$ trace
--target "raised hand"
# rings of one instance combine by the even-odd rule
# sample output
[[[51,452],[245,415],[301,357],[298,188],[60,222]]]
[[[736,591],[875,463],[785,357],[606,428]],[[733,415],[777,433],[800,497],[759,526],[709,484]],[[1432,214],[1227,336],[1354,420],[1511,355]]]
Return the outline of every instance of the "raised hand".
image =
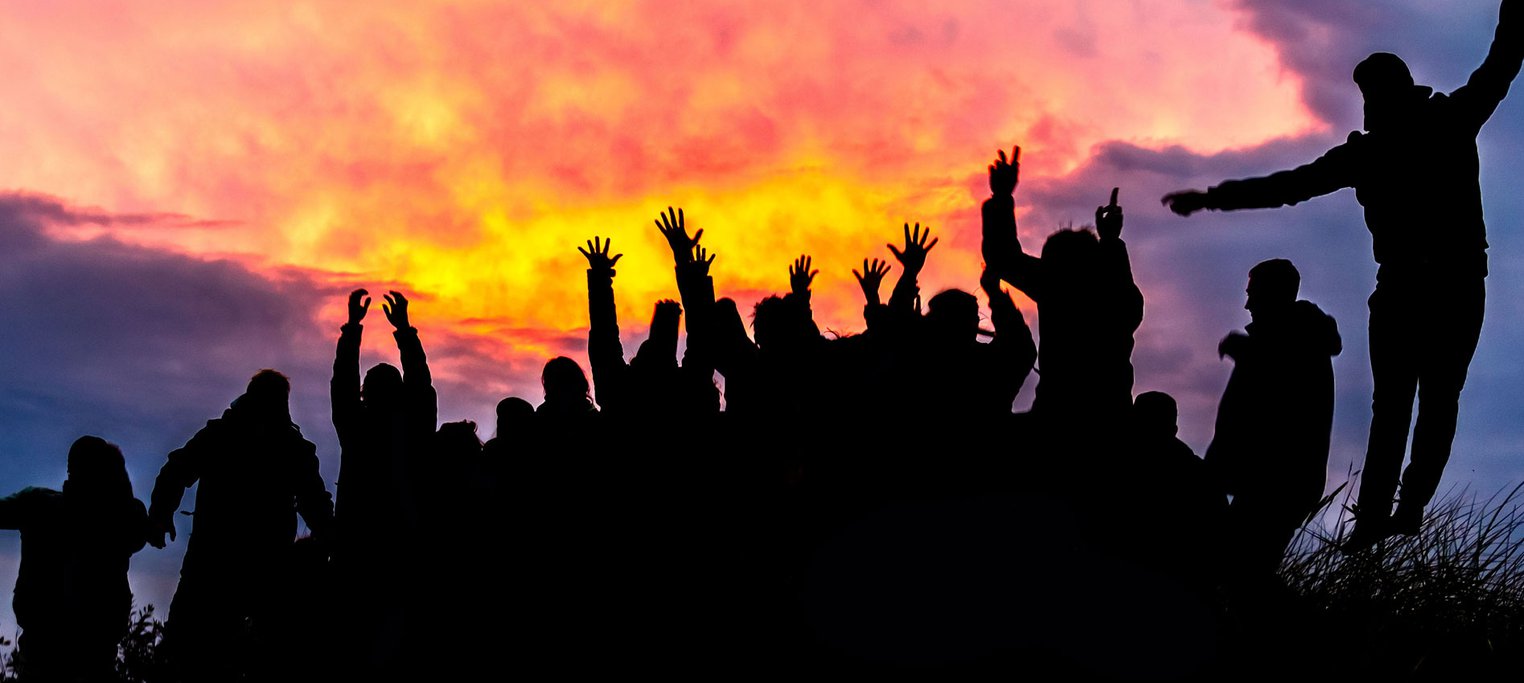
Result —
[[[588,260],[589,270],[598,273],[605,274],[612,278],[615,274],[614,266],[623,254],[617,254],[610,258],[609,254],[611,239],[603,240],[596,236],[587,243],[587,249],[578,246],[578,251]]]
[[[366,315],[372,300],[369,298],[367,289],[360,288],[350,293],[348,300],[348,324],[352,325],[360,323]]]
[[[937,243],[939,239],[931,239],[928,245],[927,240],[930,236],[929,225],[923,232],[918,222],[913,231],[909,223],[905,223],[904,228],[905,247],[903,251],[899,250],[892,243],[888,244],[888,248],[902,265],[907,275],[917,274],[923,267],[928,253]]]
[[[399,292],[392,291],[384,296],[385,302],[382,306],[384,314],[397,331],[410,329],[407,306],[409,301]]]
[[[1019,168],[1020,146],[1014,146],[1009,162],[1003,150],[997,150],[998,157],[996,161],[988,167],[991,192],[995,196],[1007,196],[1012,194],[1019,181]]]
[[[875,258],[870,260],[864,259],[862,272],[855,269],[852,271],[858,282],[868,303],[878,305],[881,301],[879,291],[883,279],[890,269],[890,264],[880,259]]]
[[[659,219],[655,221],[659,230],[666,239],[673,253],[675,262],[680,263],[686,262],[690,259],[693,247],[697,245],[703,233],[702,229],[697,230],[691,239],[687,235],[685,228],[685,219],[681,208],[675,211],[669,206],[666,214],[659,214]]]
[[[1185,190],[1168,194],[1163,197],[1161,202],[1172,211],[1181,216],[1187,216],[1206,207],[1207,193],[1195,190]]]
[[[811,270],[812,258],[807,255],[801,255],[789,268],[791,291],[796,294],[808,294],[814,277],[818,274],[819,270]]]
[[[716,255],[710,253],[702,246],[694,245],[692,260],[693,271],[701,276],[707,275],[714,260]]]
[[[1101,238],[1119,238],[1123,225],[1123,213],[1121,208],[1117,203],[1119,188],[1112,188],[1109,205],[1097,207],[1095,215],[1095,222],[1097,230]]]

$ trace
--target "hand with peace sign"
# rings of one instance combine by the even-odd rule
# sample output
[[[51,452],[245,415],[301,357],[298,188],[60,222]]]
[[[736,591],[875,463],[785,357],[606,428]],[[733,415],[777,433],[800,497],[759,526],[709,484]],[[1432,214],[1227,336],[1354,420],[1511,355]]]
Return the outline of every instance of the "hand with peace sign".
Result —
[[[988,167],[991,192],[995,196],[1011,196],[1019,181],[1020,155],[1020,146],[1014,146],[1009,162],[1003,150],[997,150],[998,157],[996,161]]]

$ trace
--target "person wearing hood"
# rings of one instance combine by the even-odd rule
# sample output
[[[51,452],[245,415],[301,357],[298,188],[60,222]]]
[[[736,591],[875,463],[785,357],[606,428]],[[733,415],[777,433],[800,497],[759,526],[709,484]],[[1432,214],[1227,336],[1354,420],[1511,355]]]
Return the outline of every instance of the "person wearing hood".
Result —
[[[127,579],[130,557],[144,545],[147,516],[143,503],[135,498],[119,447],[93,435],[77,439],[68,452],[67,477],[61,491],[31,486],[0,500],[0,528],[21,531],[22,551],[12,608],[22,632],[18,644],[18,657],[25,680],[108,680],[114,678],[117,646],[127,630],[133,597]]]
[[[1482,327],[1487,269],[1487,244],[1479,179],[1478,133],[1504,98],[1524,62],[1524,0],[1503,0],[1490,52],[1465,85],[1446,95],[1416,84],[1406,64],[1392,53],[1373,53],[1357,66],[1352,75],[1364,98],[1364,129],[1308,164],[1262,177],[1227,181],[1205,191],[1187,190],[1165,195],[1163,203],[1183,217],[1204,209],[1231,210],[1292,205],[1345,188],[1354,188],[1372,236],[1374,256],[1379,265],[1376,289],[1370,299],[1369,343],[1374,392],[1369,438],[1355,513],[1356,527],[1344,547],[1354,552],[1393,534],[1416,535],[1448,460],[1457,423],[1458,402]],[[1410,425],[1412,429],[1411,463],[1402,470]],[[1401,500],[1394,514],[1392,507],[1401,472]],[[1413,324],[1413,310],[1426,311],[1422,324]],[[1415,393],[1419,402],[1415,425],[1413,417]]]
[[[305,439],[289,412],[290,382],[282,373],[267,369],[254,374],[246,390],[219,418],[211,420],[184,446],[170,453],[156,480],[150,503],[148,543],[160,549],[177,536],[173,520],[186,489],[199,483],[190,538],[165,628],[164,650],[183,680],[231,680],[250,662],[242,661],[248,639],[278,638],[282,615],[270,612],[279,601],[267,593],[296,541],[298,513],[319,543],[328,537],[333,513],[332,499],[320,474],[314,443]]]
[[[1230,333],[1219,345],[1219,354],[1233,359],[1235,365],[1218,409],[1214,438],[1206,453],[1206,465],[1224,492],[1234,497],[1228,511],[1229,580],[1267,578],[1273,574],[1293,536],[1319,504],[1325,484],[1334,404],[1332,357],[1341,353],[1342,345],[1335,320],[1310,302],[1296,299],[1301,277],[1291,261],[1273,258],[1250,269],[1246,307],[1253,321],[1241,332]]]

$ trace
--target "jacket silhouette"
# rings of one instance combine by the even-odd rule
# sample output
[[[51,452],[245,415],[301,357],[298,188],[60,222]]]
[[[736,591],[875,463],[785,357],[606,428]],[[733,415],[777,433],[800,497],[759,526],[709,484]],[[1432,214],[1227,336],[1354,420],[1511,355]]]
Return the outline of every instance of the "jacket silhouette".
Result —
[[[1288,543],[1319,502],[1325,485],[1334,405],[1334,382],[1331,358],[1343,350],[1335,320],[1309,301],[1295,299],[1300,278],[1288,261],[1278,259],[1262,263],[1251,270],[1247,306],[1254,319],[1241,334],[1229,335],[1219,349],[1235,363],[1220,405],[1213,439],[1205,460],[1225,492],[1234,496],[1229,512],[1230,569],[1241,575],[1269,576],[1275,570]]]
[[[1309,301],[1296,301],[1287,312],[1285,320],[1249,323],[1242,347],[1228,353],[1235,365],[1219,406],[1214,437],[1205,457],[1227,493],[1236,496],[1274,495],[1295,502],[1290,505],[1305,512],[1320,499],[1325,484],[1334,402],[1334,389],[1331,359],[1343,349],[1335,320]]]
[[[239,653],[248,646],[246,639],[272,637],[278,630],[279,615],[271,612],[270,579],[281,572],[296,538],[298,513],[318,539],[327,537],[333,513],[332,499],[319,473],[314,444],[304,438],[288,414],[289,383],[282,374],[267,369],[255,375],[246,391],[217,419],[210,420],[189,442],[169,455],[156,480],[149,511],[151,544],[162,548],[164,532],[174,537],[173,517],[187,488],[199,483],[192,527],[178,586],[169,611],[163,647],[182,677],[193,680],[223,680],[241,667]]]
[[[17,650],[24,680],[113,680],[117,645],[125,633],[133,600],[127,577],[130,557],[144,545],[147,516],[143,503],[133,497],[122,454],[116,446],[94,436],[84,436],[74,443],[68,455],[68,478],[60,491],[32,486],[0,500],[0,529],[20,530],[22,552],[12,606],[21,632]]]

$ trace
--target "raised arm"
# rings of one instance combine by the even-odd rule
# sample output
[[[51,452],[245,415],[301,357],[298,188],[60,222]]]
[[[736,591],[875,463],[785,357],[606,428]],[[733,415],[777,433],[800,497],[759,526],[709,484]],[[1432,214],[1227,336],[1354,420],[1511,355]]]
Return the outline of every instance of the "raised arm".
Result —
[[[924,266],[928,253],[940,239],[931,239],[929,226],[923,231],[918,222],[913,230],[908,222],[904,226],[904,237],[905,245],[903,251],[891,244],[886,245],[902,266],[902,273],[892,292],[888,306],[895,315],[914,310],[915,300],[919,293],[918,282],[918,275]]]
[[[687,327],[690,337],[690,345],[694,334],[706,334],[705,326],[710,322],[711,311],[715,302],[713,280],[709,272],[716,255],[708,253],[704,247],[695,245],[692,258],[687,263],[679,263],[675,268],[677,281],[682,305],[688,314]]]
[[[598,402],[606,407],[617,404],[622,394],[626,365],[620,340],[612,283],[616,273],[614,266],[623,254],[609,255],[611,241],[597,237],[587,242],[587,249],[577,248],[588,261],[587,277],[590,321],[588,343],[588,353]]]
[[[698,230],[691,239],[686,232],[685,217],[682,210],[668,207],[667,213],[659,215],[655,223],[658,230],[666,240],[673,253],[675,274],[682,306],[688,315],[687,322],[690,350],[697,334],[700,345],[707,343],[705,326],[709,323],[715,299],[713,283],[709,271],[715,257],[697,244],[704,231]],[[690,354],[685,352],[685,365]]]
[[[432,377],[417,329],[410,324],[408,302],[404,295],[396,291],[392,291],[385,295],[386,302],[382,307],[387,318],[394,328],[394,338],[398,345],[403,374],[403,386],[414,419],[418,421],[418,427],[432,434],[437,424],[437,394],[432,385]]]
[[[1226,181],[1205,191],[1187,190],[1167,194],[1160,201],[1177,215],[1187,216],[1202,209],[1229,210],[1278,207],[1292,205],[1351,186],[1354,182],[1354,157],[1361,142],[1360,133],[1352,133],[1349,141],[1330,150],[1316,160],[1308,164],[1262,177]]]
[[[371,300],[366,289],[357,289],[350,294],[348,300],[348,322],[341,327],[341,333],[337,346],[330,388],[332,419],[341,444],[349,444],[358,433],[361,404],[361,382],[359,366],[360,347],[363,328],[361,322],[367,313]]]
[[[1120,308],[1117,312],[1120,321],[1124,321],[1134,330],[1141,324],[1144,304],[1143,297],[1134,280],[1125,243],[1121,238],[1124,219],[1122,208],[1117,204],[1119,189],[1112,188],[1109,205],[1097,207],[1095,217],[1104,272],[1102,276],[1107,278],[1108,290],[1118,296],[1114,303]]]
[[[802,255],[789,267],[790,285],[790,294],[785,298],[791,302],[795,308],[795,312],[800,316],[800,323],[813,331],[814,336],[818,336],[819,331],[813,319],[813,313],[811,305],[811,287],[813,280],[818,273],[818,269],[812,270],[812,256]]]
[[[32,502],[35,498],[39,489],[28,487],[14,494],[0,499],[0,529],[11,530],[20,530],[28,521],[31,516],[33,507]]]
[[[1524,60],[1524,9],[1524,0],[1503,0],[1499,10],[1499,21],[1487,56],[1481,66],[1474,71],[1466,84],[1454,91],[1451,95],[1462,120],[1472,130],[1477,132],[1489,118],[1506,95],[1512,81],[1519,73]]]
[[[880,294],[881,283],[890,269],[888,262],[875,258],[871,259],[864,258],[862,272],[855,269],[852,272],[860,287],[865,297],[865,304],[870,307],[882,305]]]
[[[702,229],[697,230],[690,239],[686,232],[685,219],[682,208],[675,209],[669,206],[666,214],[659,214],[659,218],[655,222],[656,226],[668,243],[672,251],[675,265],[679,265],[691,261],[693,257],[693,250],[700,240],[703,233]]]
[[[1014,190],[1019,182],[1020,147],[1014,147],[1009,161],[1002,149],[997,152],[997,159],[988,167],[991,196],[982,206],[982,237],[981,250],[987,269],[993,270],[1000,278],[1011,284],[1035,301],[1041,298],[1040,260],[1024,252],[1019,242],[1014,214]]]

